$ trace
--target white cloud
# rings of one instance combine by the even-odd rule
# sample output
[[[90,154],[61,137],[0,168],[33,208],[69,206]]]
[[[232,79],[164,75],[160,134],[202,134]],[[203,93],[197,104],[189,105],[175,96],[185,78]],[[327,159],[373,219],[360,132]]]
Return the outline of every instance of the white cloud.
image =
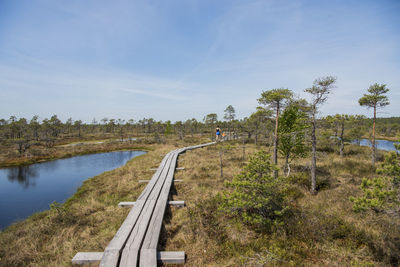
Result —
[[[144,90],[132,89],[118,89],[124,92],[132,93],[135,94],[139,94],[149,96],[156,97],[169,100],[174,100],[178,101],[179,100],[183,101],[187,98],[186,97],[177,95],[173,95],[157,92],[152,91],[148,90],[149,91]]]
[[[167,5],[137,1],[107,2],[92,1],[87,4],[77,2],[65,4],[57,2],[42,5],[56,13],[42,19],[31,15],[39,11],[23,14],[33,21],[31,26],[23,24],[10,29],[5,36],[6,45],[0,45],[0,94],[4,96],[0,101],[0,118],[18,113],[28,117],[40,111],[42,114],[57,113],[78,118],[87,117],[117,116],[125,118],[150,116],[159,119],[172,119],[201,118],[208,113],[215,112],[221,115],[227,105],[232,104],[240,117],[248,116],[255,108],[261,91],[279,87],[288,87],[303,97],[307,97],[303,90],[311,85],[315,78],[326,75],[336,75],[338,79],[337,87],[321,110],[323,115],[331,113],[370,113],[366,109],[359,107],[357,101],[372,82],[387,83],[391,90],[389,94],[391,105],[384,109],[387,115],[398,116],[400,101],[399,54],[398,49],[400,42],[397,31],[388,28],[389,23],[379,16],[388,11],[362,6],[360,12],[353,12],[358,5],[333,5],[328,8],[323,4],[308,6],[306,2],[259,1],[233,2],[211,16],[197,28],[188,27],[194,23],[186,15],[189,10],[168,9]],[[202,12],[198,2],[192,2],[189,6],[193,13]],[[193,47],[181,43],[191,44],[193,38],[202,41],[200,45]],[[197,20],[201,21],[204,14],[198,14]],[[204,39],[196,36],[201,32]]]

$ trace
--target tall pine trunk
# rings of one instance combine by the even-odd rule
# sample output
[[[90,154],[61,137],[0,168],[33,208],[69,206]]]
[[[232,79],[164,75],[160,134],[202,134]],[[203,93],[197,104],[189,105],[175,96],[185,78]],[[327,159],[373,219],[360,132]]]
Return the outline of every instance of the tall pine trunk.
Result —
[[[344,155],[344,122],[343,120],[341,126],[340,141],[340,157],[343,157]]]
[[[374,110],[373,125],[372,142],[372,163],[375,167],[376,157],[376,142],[375,138],[376,124],[376,105],[374,105]]]
[[[276,113],[276,119],[275,128],[274,145],[274,151],[273,158],[273,162],[277,167],[278,161],[278,129],[279,111],[279,103],[277,104]],[[274,174],[275,180],[278,176],[278,170],[274,170]]]
[[[222,148],[219,152],[220,160],[220,177],[223,178],[223,158],[222,160],[223,153]]]
[[[290,173],[289,159],[289,155],[290,154],[286,155],[285,160],[284,170],[286,177],[288,177]]]
[[[311,192],[312,194],[316,194],[316,128],[315,113],[316,111],[314,106],[313,110],[312,119],[312,153],[311,172]]]
[[[242,144],[243,152],[242,156],[242,160],[246,159],[245,158],[245,140],[243,137]]]

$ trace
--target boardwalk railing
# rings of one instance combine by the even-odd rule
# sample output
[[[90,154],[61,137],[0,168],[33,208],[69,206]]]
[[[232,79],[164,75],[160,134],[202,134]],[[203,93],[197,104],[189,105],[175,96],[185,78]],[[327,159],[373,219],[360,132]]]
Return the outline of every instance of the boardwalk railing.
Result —
[[[203,144],[174,150],[168,153],[163,159],[152,178],[136,201],[137,202],[121,202],[119,206],[132,206],[131,210],[119,229],[104,251],[105,252],[78,252],[72,260],[72,264],[87,264],[93,262],[100,261],[100,266],[104,267],[125,266],[157,266],[157,262],[180,264],[185,262],[185,254],[183,251],[177,252],[169,252],[157,251],[157,247],[161,230],[163,219],[167,204],[171,204],[182,205],[182,201],[168,201],[171,186],[174,181],[174,173],[176,169],[177,161],[180,154],[186,151],[214,144],[215,142],[211,143]]]

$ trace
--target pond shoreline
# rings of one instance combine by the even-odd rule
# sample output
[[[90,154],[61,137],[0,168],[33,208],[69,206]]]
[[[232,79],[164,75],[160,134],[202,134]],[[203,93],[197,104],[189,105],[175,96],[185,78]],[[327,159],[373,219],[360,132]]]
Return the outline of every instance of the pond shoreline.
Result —
[[[375,139],[378,140],[384,140],[388,141],[397,142],[399,141],[399,137],[392,137],[380,136],[376,136]],[[368,136],[363,136],[360,138],[364,139],[371,140],[372,138]]]
[[[77,155],[73,157],[38,163],[22,167],[20,166],[0,169],[0,177],[1,191],[0,198],[1,204],[0,228],[4,229],[16,222],[23,220],[39,212],[45,211],[55,203],[64,203],[78,192],[83,183],[93,177],[101,175],[106,172],[120,168],[136,157],[147,154],[147,151],[142,151],[125,149],[114,151],[94,153],[83,155]]]
[[[382,139],[376,139],[376,149],[379,150],[388,152],[389,151],[397,151],[394,145],[400,143],[396,140],[397,141],[393,141]],[[372,146],[371,140],[363,138],[358,140],[356,139],[351,141],[350,144],[360,146],[367,147],[371,148]]]
[[[53,148],[60,154],[32,157],[22,156],[9,161],[4,161],[0,162],[0,169],[11,167],[17,167],[28,166],[37,163],[49,162],[54,160],[68,158],[76,156],[108,152],[123,151],[145,151],[147,152],[153,150],[153,148],[149,146],[133,146],[130,144],[123,143],[119,144],[109,147],[104,147],[105,143],[93,149],[93,145],[82,145],[78,147],[83,149],[83,151],[75,150],[69,151],[62,147]]]

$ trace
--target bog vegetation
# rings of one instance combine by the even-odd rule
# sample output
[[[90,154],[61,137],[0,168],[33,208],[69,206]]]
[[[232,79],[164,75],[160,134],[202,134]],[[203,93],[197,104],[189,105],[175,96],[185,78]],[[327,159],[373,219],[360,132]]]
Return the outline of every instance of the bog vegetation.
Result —
[[[20,164],[96,151],[141,147],[152,152],[131,161],[121,168],[87,180],[74,196],[64,204],[53,205],[50,210],[35,215],[0,232],[0,266],[22,266],[69,265],[70,260],[77,251],[85,250],[102,251],[125,218],[127,211],[115,208],[119,201],[134,201],[143,188],[136,180],[150,178],[149,168],[157,166],[163,154],[171,149],[191,143],[206,142],[214,138],[214,130],[218,125],[226,134],[227,142],[221,142],[214,146],[184,154],[180,163],[187,168],[175,175],[186,181],[176,185],[174,198],[183,199],[188,203],[188,208],[168,210],[164,222],[164,228],[159,247],[163,250],[186,250],[188,266],[252,266],[256,265],[279,266],[317,265],[322,266],[398,266],[400,262],[400,190],[400,155],[394,151],[385,153],[373,148],[361,147],[352,141],[366,138],[375,143],[376,138],[398,140],[400,129],[400,118],[376,118],[376,110],[389,104],[386,85],[374,84],[360,100],[359,105],[374,108],[373,119],[358,115],[338,114],[321,118],[317,111],[334,91],[336,78],[330,76],[316,79],[311,87],[305,90],[310,96],[310,101],[296,98],[290,89],[281,88],[263,91],[258,101],[261,105],[248,117],[238,120],[233,106],[229,105],[221,122],[216,113],[207,114],[202,121],[191,119],[186,121],[164,122],[151,119],[129,120],[102,118],[99,123],[95,118],[90,124],[70,119],[63,123],[56,115],[40,121],[36,115],[30,120],[12,117],[0,121],[1,155],[0,162],[3,166]]]

